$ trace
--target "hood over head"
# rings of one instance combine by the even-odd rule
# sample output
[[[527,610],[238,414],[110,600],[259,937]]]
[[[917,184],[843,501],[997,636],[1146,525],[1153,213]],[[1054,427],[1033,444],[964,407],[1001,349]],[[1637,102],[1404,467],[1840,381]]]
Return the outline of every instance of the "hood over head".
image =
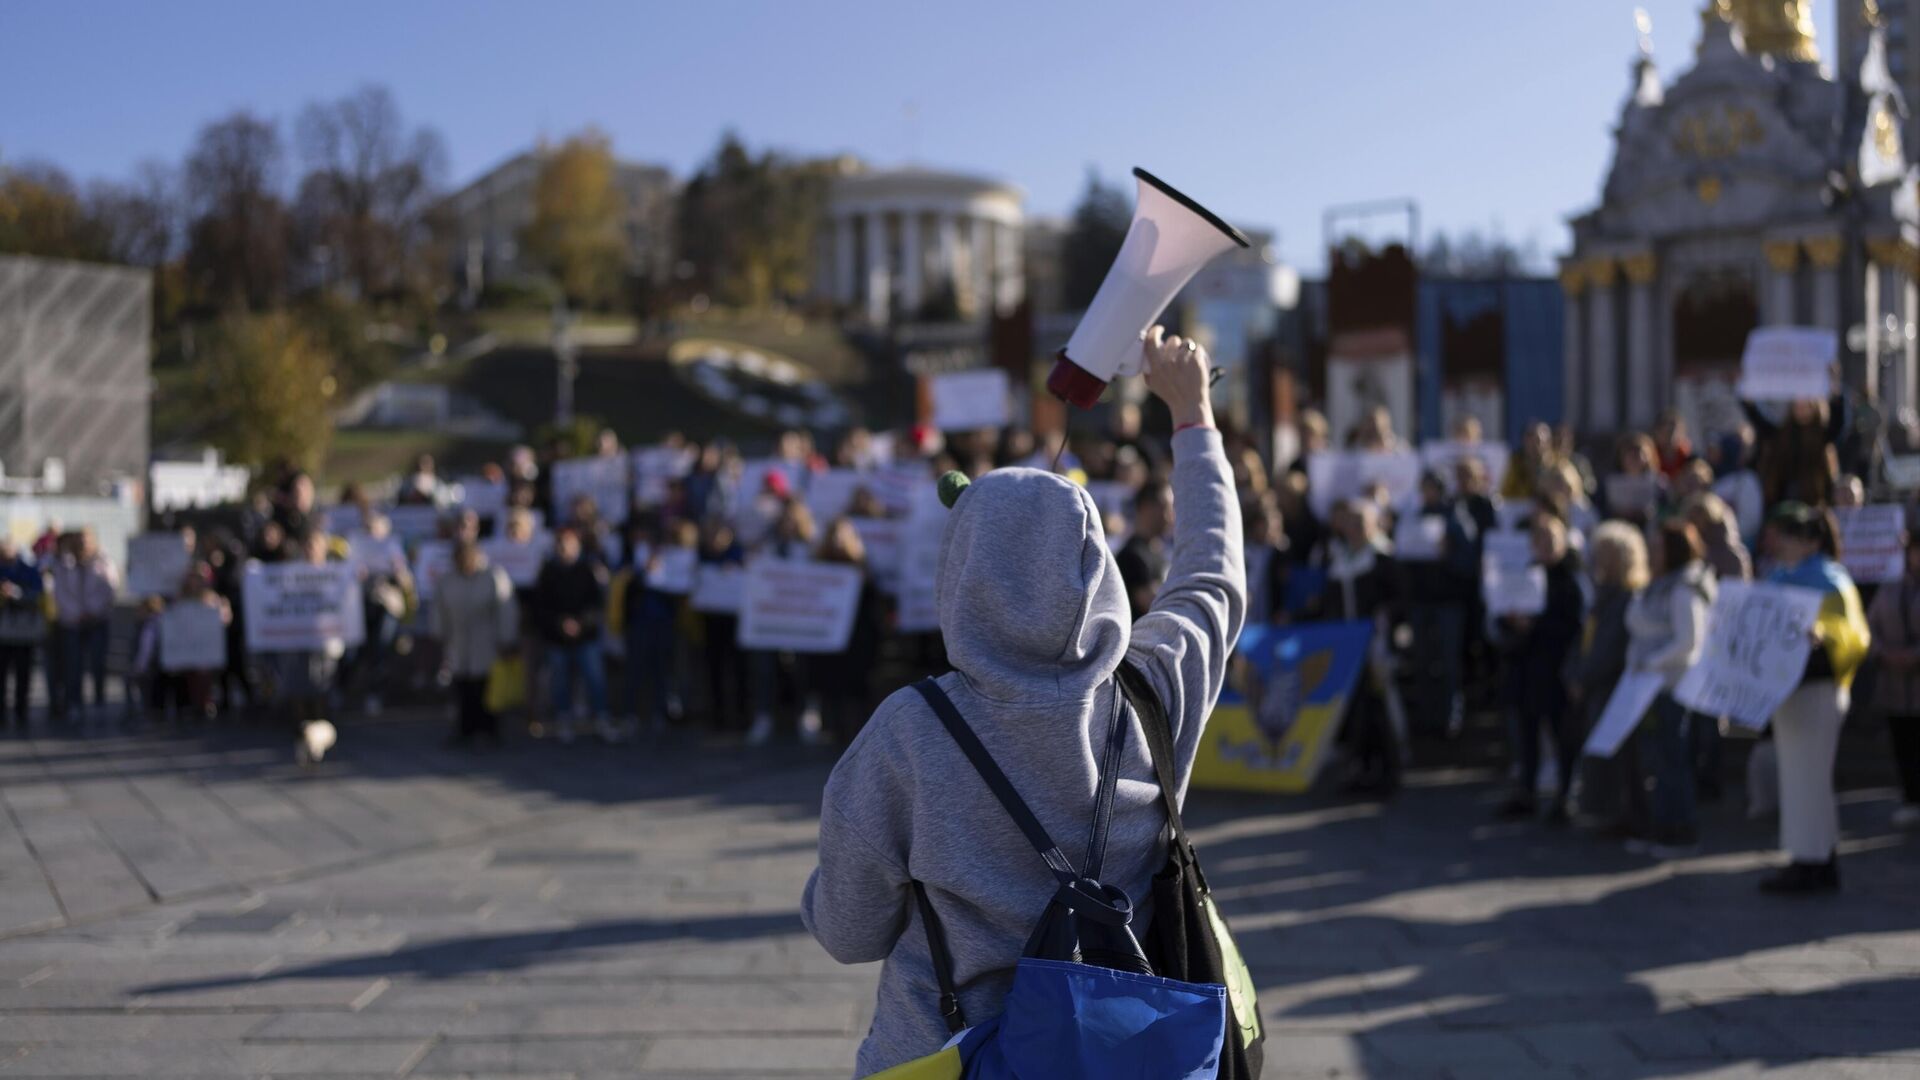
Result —
[[[1116,669],[1128,645],[1131,626],[1130,605],[1095,504],[1084,488],[1054,474],[1028,468],[993,470],[970,485],[952,510],[944,535],[935,584],[939,619],[950,661],[982,695],[999,700],[1083,699]]]

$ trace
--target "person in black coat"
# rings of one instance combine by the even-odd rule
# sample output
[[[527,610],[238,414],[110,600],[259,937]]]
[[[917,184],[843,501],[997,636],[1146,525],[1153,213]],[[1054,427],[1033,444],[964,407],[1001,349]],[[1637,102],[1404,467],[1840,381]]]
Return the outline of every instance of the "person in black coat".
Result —
[[[1326,574],[1326,584],[1307,614],[1309,619],[1370,622],[1374,627],[1367,664],[1356,683],[1341,736],[1354,766],[1348,790],[1387,796],[1398,789],[1402,767],[1399,738],[1388,710],[1388,695],[1393,693],[1389,642],[1404,600],[1401,569],[1379,531],[1377,504],[1357,498],[1337,505],[1330,515],[1331,535],[1319,554]]]
[[[1578,574],[1578,557],[1570,551],[1565,524],[1552,515],[1540,514],[1535,517],[1530,531],[1535,564],[1544,570],[1546,603],[1539,615],[1502,615],[1503,632],[1517,645],[1513,658],[1517,666],[1514,681],[1519,773],[1515,791],[1501,809],[1502,817],[1532,817],[1535,811],[1534,789],[1541,759],[1541,730],[1550,731],[1557,747],[1562,793],[1566,790],[1565,780],[1575,765],[1581,746],[1569,716],[1565,677],[1569,655],[1582,637],[1586,602]],[[1557,821],[1566,819],[1564,800],[1557,797],[1548,814]]]
[[[1466,628],[1480,585],[1477,527],[1458,502],[1450,497],[1440,476],[1430,471],[1421,478],[1421,505],[1398,529],[1400,549],[1396,554],[1405,570],[1408,620],[1413,632],[1409,687],[1411,722],[1425,732],[1457,734],[1465,722],[1461,674]]]
[[[575,681],[583,683],[598,732],[609,741],[618,741],[618,733],[612,728],[608,710],[601,637],[608,580],[605,567],[583,555],[581,537],[572,527],[563,527],[555,531],[553,556],[541,568],[533,589],[534,613],[546,646],[551,675],[552,709],[560,742],[572,742]]]

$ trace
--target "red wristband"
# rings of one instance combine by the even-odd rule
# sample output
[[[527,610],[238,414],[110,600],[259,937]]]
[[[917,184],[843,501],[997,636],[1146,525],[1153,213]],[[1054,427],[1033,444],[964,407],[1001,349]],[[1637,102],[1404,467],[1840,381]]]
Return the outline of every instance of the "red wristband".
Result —
[[[1174,431],[1176,435],[1186,430],[1195,428],[1208,429],[1212,427],[1212,423],[1205,421],[1195,421],[1177,425]]]

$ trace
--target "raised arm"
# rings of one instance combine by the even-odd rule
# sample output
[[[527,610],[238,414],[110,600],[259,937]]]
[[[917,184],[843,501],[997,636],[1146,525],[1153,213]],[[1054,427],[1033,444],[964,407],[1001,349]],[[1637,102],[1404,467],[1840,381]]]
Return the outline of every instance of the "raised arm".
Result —
[[[1205,351],[1176,337],[1163,339],[1159,326],[1154,328],[1147,343],[1146,384],[1169,405],[1176,427],[1173,439],[1174,538],[1168,578],[1148,612],[1133,625],[1128,658],[1153,684],[1173,727],[1179,784],[1184,787],[1204,724],[1223,685],[1228,658],[1244,621],[1247,606],[1241,515],[1230,469],[1208,400],[1208,360]]]

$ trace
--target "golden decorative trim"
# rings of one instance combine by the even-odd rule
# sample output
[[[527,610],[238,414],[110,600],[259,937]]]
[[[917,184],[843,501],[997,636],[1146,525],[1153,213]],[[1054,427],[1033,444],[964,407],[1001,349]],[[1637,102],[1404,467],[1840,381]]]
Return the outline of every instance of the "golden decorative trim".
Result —
[[[1842,238],[1836,235],[1806,237],[1800,242],[1812,265],[1819,269],[1832,269],[1839,265],[1843,248]]]
[[[1580,263],[1568,260],[1561,268],[1559,278],[1564,294],[1571,296],[1579,296],[1584,292],[1587,282],[1585,271]]]
[[[1914,270],[1917,252],[1913,246],[1898,238],[1878,237],[1867,240],[1868,253],[1873,262],[1883,267],[1897,269],[1911,276]]]
[[[1799,242],[1792,240],[1767,241],[1763,246],[1768,265],[1775,271],[1783,273],[1793,271],[1798,264],[1800,252]]]
[[[1619,265],[1630,283],[1644,285],[1653,281],[1657,270],[1657,259],[1651,251],[1633,253],[1621,259]]]
[[[1607,257],[1601,256],[1588,259],[1584,266],[1584,271],[1591,285],[1602,288],[1612,286],[1617,279],[1618,263]]]
[[[1721,180],[1717,177],[1708,176],[1699,180],[1696,185],[1696,195],[1703,204],[1712,205],[1718,201],[1723,192],[1723,186]]]

